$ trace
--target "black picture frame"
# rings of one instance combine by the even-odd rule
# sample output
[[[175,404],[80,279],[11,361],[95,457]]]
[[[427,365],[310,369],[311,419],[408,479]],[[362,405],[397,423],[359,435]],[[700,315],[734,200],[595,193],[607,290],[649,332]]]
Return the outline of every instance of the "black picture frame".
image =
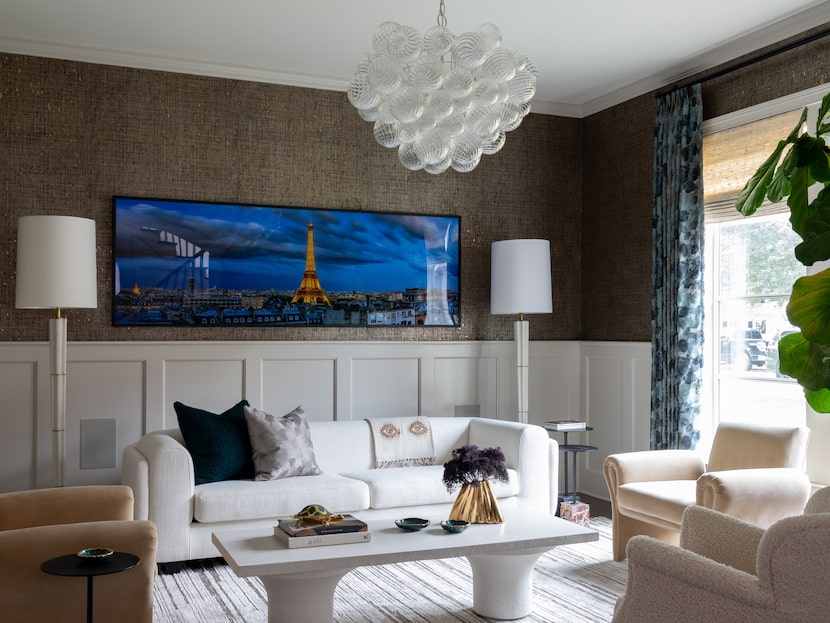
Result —
[[[378,327],[383,326],[460,326],[460,217],[352,210],[342,210],[113,196],[113,326],[213,326],[217,327],[296,326]]]

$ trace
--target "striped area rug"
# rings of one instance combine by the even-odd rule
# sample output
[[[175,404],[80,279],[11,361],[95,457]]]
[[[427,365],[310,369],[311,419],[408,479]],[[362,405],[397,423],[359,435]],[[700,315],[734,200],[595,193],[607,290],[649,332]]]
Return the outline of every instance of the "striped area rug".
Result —
[[[490,621],[472,612],[472,585],[469,565],[464,557],[360,568],[348,573],[341,581],[335,594],[334,619],[335,623],[486,623]],[[519,622],[524,623],[547,623],[551,621],[566,621],[570,623],[607,623],[611,618],[614,603],[624,590],[626,578],[626,564],[613,562],[611,551],[610,520],[602,517],[591,518],[591,527],[599,531],[599,541],[595,542],[557,547],[543,555],[536,564],[534,579],[534,611]],[[159,576],[154,587],[154,623],[224,623],[228,622],[265,623],[267,619],[266,595],[261,582],[255,578],[239,578],[221,561],[203,561],[177,574]]]

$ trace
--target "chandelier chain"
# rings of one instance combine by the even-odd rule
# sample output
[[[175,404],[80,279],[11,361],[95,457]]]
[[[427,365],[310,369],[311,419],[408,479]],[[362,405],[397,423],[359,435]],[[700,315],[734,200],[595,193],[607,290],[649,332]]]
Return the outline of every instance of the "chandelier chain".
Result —
[[[445,13],[445,4],[444,0],[440,0],[439,6],[439,10],[437,18],[437,24],[442,27],[447,27],[447,21]]]

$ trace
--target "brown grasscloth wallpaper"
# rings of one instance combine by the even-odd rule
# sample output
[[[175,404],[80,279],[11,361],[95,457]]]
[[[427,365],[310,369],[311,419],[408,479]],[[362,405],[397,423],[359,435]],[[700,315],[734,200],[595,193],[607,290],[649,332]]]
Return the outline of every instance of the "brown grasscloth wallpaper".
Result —
[[[489,315],[489,253],[492,240],[538,236],[551,239],[554,314],[530,316],[531,340],[650,341],[652,159],[655,94],[643,95],[581,120],[532,114],[509,136],[501,153],[486,157],[472,174],[447,173],[437,176],[404,170],[393,152],[375,145],[370,124],[361,121],[342,93],[0,54],[0,217],[3,261],[0,265],[0,341],[47,340],[47,312],[14,309],[15,232],[19,215],[49,213],[94,217],[98,225],[99,309],[68,311],[70,340],[510,340],[513,318]],[[425,213],[452,213],[462,216],[462,326],[458,328],[362,329],[340,328],[200,329],[115,328],[111,326],[111,196],[116,194],[180,199]],[[703,84],[704,114],[708,119],[830,81],[830,38],[826,38]]]
[[[476,170],[468,174],[409,172],[397,162],[397,154],[374,143],[371,124],[362,121],[342,93],[13,55],[0,55],[0,216],[3,260],[0,266],[0,341],[47,340],[47,311],[14,309],[17,216],[46,213],[85,216],[97,220],[99,307],[95,310],[66,310],[70,341],[158,340],[468,340],[513,339],[512,317],[489,315],[490,243],[500,239],[534,237],[551,239],[555,313],[531,317],[531,339],[577,339],[580,335],[580,301],[581,121],[532,114],[509,136],[502,152],[484,158]],[[112,268],[112,195],[433,214],[458,214],[462,220],[461,328],[160,328],[111,326]]]

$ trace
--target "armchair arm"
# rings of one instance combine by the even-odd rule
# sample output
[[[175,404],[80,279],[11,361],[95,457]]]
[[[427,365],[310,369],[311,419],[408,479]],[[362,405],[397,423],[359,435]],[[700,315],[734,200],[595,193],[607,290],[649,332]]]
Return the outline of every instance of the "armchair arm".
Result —
[[[4,620],[25,622],[84,620],[86,609],[86,596],[78,580],[49,575],[41,571],[40,565],[51,558],[74,553],[86,547],[103,546],[137,555],[140,559],[139,565],[131,570],[109,576],[106,581],[106,590],[95,590],[95,619],[125,623],[152,623],[153,583],[156,573],[156,558],[157,536],[155,527],[150,521],[128,521],[118,520],[67,524],[0,531],[0,599],[2,599]]]
[[[678,480],[696,480],[704,471],[704,462],[697,454],[689,450],[659,450],[631,452],[610,455],[604,460],[603,469],[612,497],[617,487],[626,483],[635,482]]]
[[[670,596],[671,619],[672,623],[698,623],[702,621],[729,621],[733,623],[751,623],[763,619],[763,612],[775,607],[772,594],[761,589],[757,578],[750,574],[718,563],[697,554],[646,536],[635,536],[629,541],[627,549],[628,571],[626,592],[618,602],[613,623],[663,623],[667,618],[667,596]]]
[[[125,520],[133,518],[133,493],[129,487],[117,485],[101,485],[99,486],[78,486],[30,490],[8,493],[0,495],[0,530],[8,530],[38,526],[91,521],[112,520]]]
[[[680,535],[680,547],[710,559],[754,575],[756,571],[756,565],[758,546],[766,531],[761,527],[701,506],[690,506],[684,511]]]
[[[697,481],[696,503],[763,527],[767,527],[784,517],[802,514],[811,490],[810,480],[803,471],[793,468],[757,468],[704,473]]]

